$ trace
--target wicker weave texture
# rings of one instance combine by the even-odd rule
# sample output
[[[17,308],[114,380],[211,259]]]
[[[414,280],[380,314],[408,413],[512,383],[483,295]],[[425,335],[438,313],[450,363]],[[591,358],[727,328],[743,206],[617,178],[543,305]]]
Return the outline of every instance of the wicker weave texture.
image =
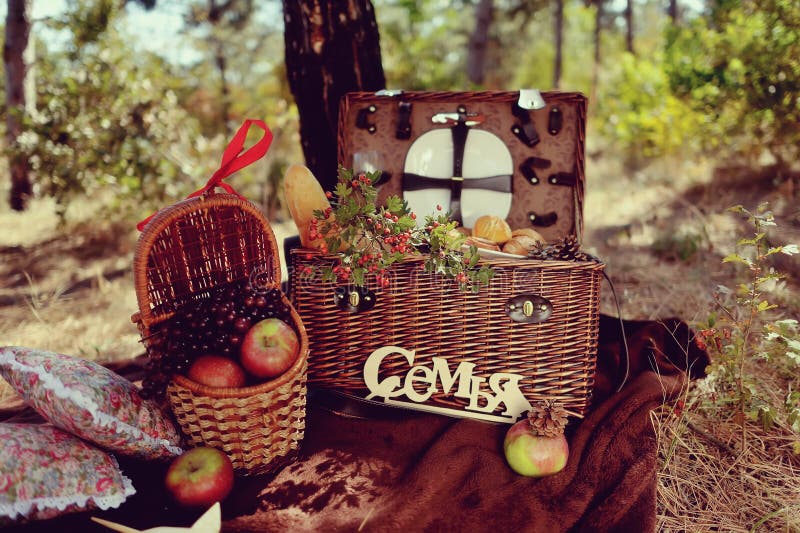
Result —
[[[299,267],[323,260],[304,251],[295,251],[292,256],[292,301],[310,332],[309,384],[365,396],[363,369],[366,358],[376,349],[385,346],[397,346],[416,352],[414,365],[430,366],[430,357],[442,357],[454,366],[464,361],[477,364],[475,372],[486,376],[499,372],[522,374],[521,390],[528,400],[550,399],[560,401],[573,413],[582,414],[588,405],[594,381],[599,323],[599,302],[603,263],[588,262],[492,260],[495,275],[488,287],[482,287],[478,293],[461,291],[453,281],[424,273],[420,268],[422,259],[411,259],[390,269],[391,285],[386,289],[370,286],[377,296],[375,307],[365,312],[350,313],[337,307],[333,301],[334,285],[320,281],[318,275],[301,276]],[[525,294],[536,294],[549,300],[553,307],[552,316],[542,324],[514,323],[505,312],[505,305],[510,298]],[[387,375],[404,376],[409,369],[409,363],[400,356],[385,359],[381,369]],[[438,393],[428,401],[437,406],[463,408],[466,402]]]
[[[214,194],[207,196],[185,200],[163,210],[148,224],[138,242],[134,262],[134,279],[142,322],[149,326],[171,316],[175,304],[182,304],[194,299],[202,299],[210,289],[222,284],[259,275],[261,286],[277,287],[280,283],[278,249],[274,235],[267,221],[253,204],[229,194]]]
[[[190,387],[183,386],[187,380],[183,378],[172,381],[168,387],[167,392],[173,412],[189,444],[193,446],[211,446],[225,451],[237,472],[245,474],[259,474],[271,471],[280,459],[296,453],[304,437],[306,389],[306,360],[297,372],[301,379],[292,379],[271,391],[241,397],[211,398],[196,395]]]
[[[142,231],[134,256],[134,282],[139,308],[132,318],[139,328],[143,341],[147,346],[154,326],[174,316],[176,306],[209,299],[215,287],[242,280],[249,280],[261,288],[268,289],[280,286],[278,249],[272,229],[263,214],[252,204],[233,195],[214,193],[180,202],[159,212]],[[181,376],[174,376],[168,387],[167,396],[173,413],[187,442],[192,446],[211,446],[224,450],[229,456],[237,472],[244,475],[259,474],[275,469],[286,458],[294,454],[303,438],[305,425],[306,375],[309,345],[306,330],[298,314],[292,309],[292,324],[300,341],[300,354],[292,367],[276,379],[245,388],[209,388]]]

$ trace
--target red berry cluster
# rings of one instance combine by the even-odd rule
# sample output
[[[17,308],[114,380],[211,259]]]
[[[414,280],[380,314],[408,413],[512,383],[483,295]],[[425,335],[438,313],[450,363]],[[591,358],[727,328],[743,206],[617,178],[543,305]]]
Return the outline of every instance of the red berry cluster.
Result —
[[[378,190],[371,184],[381,173],[356,173],[341,167],[335,192],[326,193],[326,197],[331,200],[332,208],[316,212],[309,229],[311,239],[325,241],[326,246],[316,246],[321,252],[329,254],[324,261],[330,261],[332,254],[336,256],[332,264],[322,265],[308,257],[309,264],[297,267],[300,274],[310,274],[318,267],[325,282],[349,283],[362,285],[373,278],[379,287],[387,288],[391,285],[389,273],[392,265],[415,253],[429,254],[420,268],[430,272],[439,272],[456,281],[463,287],[487,282],[491,274],[476,266],[476,252],[464,253],[461,246],[463,236],[451,234],[457,224],[449,219],[441,205],[437,206],[438,216],[427,216],[424,226],[416,226],[417,215],[408,210],[408,204],[396,196],[385,198],[381,207],[377,202]]]
[[[719,330],[715,328],[710,328],[701,330],[694,340],[697,347],[702,350],[706,350],[708,347],[707,341],[713,343],[713,345],[718,351],[722,352],[722,338],[727,340],[731,338],[731,331],[726,328]]]
[[[309,236],[312,240],[323,239],[324,235],[320,232],[319,227],[319,220],[316,218],[314,218],[310,221]],[[326,243],[322,242],[318,247],[321,252],[326,253],[329,251]],[[332,212],[332,209],[329,207],[325,210],[324,215],[325,219],[329,219]]]

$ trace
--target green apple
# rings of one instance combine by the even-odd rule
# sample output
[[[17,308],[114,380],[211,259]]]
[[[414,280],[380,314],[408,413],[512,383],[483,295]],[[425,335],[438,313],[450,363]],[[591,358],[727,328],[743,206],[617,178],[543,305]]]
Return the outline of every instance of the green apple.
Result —
[[[532,428],[528,420],[524,419],[511,426],[504,439],[504,453],[509,466],[518,474],[531,477],[542,477],[557,473],[565,467],[567,462],[569,451],[568,443],[563,433],[550,437],[538,435]]]

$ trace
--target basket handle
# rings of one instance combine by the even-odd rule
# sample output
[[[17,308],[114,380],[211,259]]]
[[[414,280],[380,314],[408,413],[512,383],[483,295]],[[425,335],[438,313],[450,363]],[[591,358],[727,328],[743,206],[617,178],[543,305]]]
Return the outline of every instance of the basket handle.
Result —
[[[227,192],[245,200],[243,196],[233,189],[233,187],[223,181],[227,177],[258,160],[266,154],[273,139],[273,134],[264,121],[256,119],[246,119],[224,151],[220,166],[213,174],[204,187],[190,194],[187,199],[203,195],[219,186]],[[263,135],[255,144],[243,152],[244,145],[249,129],[254,125],[264,131]],[[147,224],[157,213],[153,214],[141,221],[135,226],[141,232]]]
[[[616,390],[616,392],[620,392],[627,381],[630,373],[630,357],[624,323],[621,313],[620,305],[614,285],[612,281],[604,269],[603,274],[611,289],[617,312],[617,316],[619,321],[625,356],[625,374],[622,381]]]

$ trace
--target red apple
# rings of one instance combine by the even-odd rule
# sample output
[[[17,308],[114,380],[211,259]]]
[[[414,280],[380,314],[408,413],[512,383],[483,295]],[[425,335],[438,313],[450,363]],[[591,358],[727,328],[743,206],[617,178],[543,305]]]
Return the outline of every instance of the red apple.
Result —
[[[299,341],[297,335],[289,325],[277,318],[269,318],[256,323],[247,333],[242,342],[240,350],[240,361],[245,370],[254,376],[260,378],[273,378],[280,375],[290,368],[297,358],[299,353]]]
[[[188,378],[198,383],[211,387],[230,387],[234,388],[243,387],[246,382],[246,375],[242,367],[236,362],[226,357],[215,355],[203,355],[196,359],[190,368],[187,374]]]
[[[188,451],[173,460],[167,471],[165,479],[165,486],[174,499],[181,505],[189,507],[207,507],[225,498],[233,488],[234,480],[234,471],[231,461],[223,451],[208,447],[198,447]]]

